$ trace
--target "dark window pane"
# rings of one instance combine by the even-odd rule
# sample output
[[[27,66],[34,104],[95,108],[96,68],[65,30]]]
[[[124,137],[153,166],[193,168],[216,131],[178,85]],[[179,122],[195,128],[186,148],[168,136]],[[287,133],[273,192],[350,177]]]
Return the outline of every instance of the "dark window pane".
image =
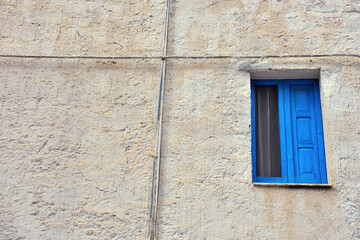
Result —
[[[255,86],[255,113],[256,147],[256,166],[257,176],[264,177],[281,177],[281,166],[280,143],[279,121],[278,98],[278,90],[277,86]]]

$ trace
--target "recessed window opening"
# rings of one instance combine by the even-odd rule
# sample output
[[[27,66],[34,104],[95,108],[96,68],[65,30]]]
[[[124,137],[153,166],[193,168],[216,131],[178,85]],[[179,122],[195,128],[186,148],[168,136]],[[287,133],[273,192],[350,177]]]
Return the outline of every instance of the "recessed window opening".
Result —
[[[284,183],[306,183],[323,184],[327,183],[324,143],[319,88],[319,83],[317,79],[309,79],[305,80],[252,80],[251,85],[252,109],[252,146],[253,182]]]
[[[257,176],[266,177],[281,177],[281,167],[280,144],[279,116],[278,105],[278,91],[277,86],[255,86],[255,114],[256,146],[256,168]]]

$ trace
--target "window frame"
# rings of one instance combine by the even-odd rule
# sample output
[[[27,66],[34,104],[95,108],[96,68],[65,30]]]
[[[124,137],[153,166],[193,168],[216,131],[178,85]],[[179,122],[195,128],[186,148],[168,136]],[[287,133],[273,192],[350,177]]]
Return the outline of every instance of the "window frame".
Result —
[[[251,80],[251,138],[252,144],[251,148],[252,158],[252,179],[253,183],[296,184],[328,184],[327,178],[324,140],[319,86],[319,79],[279,79],[267,80]],[[256,151],[255,106],[255,86],[277,86],[278,90],[279,127],[281,160],[281,177],[263,177],[257,176],[256,165]],[[319,169],[318,171],[319,175],[316,181],[312,180],[306,180],[299,178],[295,178],[294,146],[293,133],[294,128],[291,121],[291,112],[290,85],[305,85],[303,84],[313,85],[313,101],[309,104],[313,104],[314,110],[315,129],[316,135],[316,148],[317,158],[315,164],[318,164]]]

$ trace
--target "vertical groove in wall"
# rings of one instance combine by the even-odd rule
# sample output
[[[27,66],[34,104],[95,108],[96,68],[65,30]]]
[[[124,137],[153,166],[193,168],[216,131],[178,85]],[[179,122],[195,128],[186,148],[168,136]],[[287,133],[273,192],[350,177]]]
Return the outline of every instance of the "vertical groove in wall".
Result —
[[[169,18],[170,4],[169,0],[166,0],[166,16],[164,26],[164,36],[162,56],[161,73],[160,79],[159,94],[159,98],[157,115],[156,134],[155,145],[152,180],[151,199],[149,222],[148,237],[150,239],[157,239],[157,223],[159,191],[160,174],[161,152],[162,126],[163,112],[164,92],[166,73],[167,52],[168,34],[168,28]],[[154,219],[152,215],[153,207],[155,207],[154,212]],[[156,179],[155,179],[155,169],[156,167]],[[155,205],[154,202],[154,192],[155,194]],[[154,185],[155,180],[157,181]]]

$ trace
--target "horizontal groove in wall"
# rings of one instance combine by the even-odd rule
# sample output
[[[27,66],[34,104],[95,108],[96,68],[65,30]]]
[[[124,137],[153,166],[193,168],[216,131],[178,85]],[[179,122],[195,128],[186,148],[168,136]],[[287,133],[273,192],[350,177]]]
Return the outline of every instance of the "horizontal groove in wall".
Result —
[[[110,60],[120,60],[133,59],[135,60],[156,59],[160,60],[165,59],[254,59],[277,58],[317,58],[340,57],[351,57],[360,58],[360,54],[329,54],[307,55],[265,55],[243,56],[164,56],[166,57],[160,56],[118,56],[114,57],[110,56],[53,56],[47,55],[43,56],[39,55],[8,55],[0,55],[0,58],[28,58],[51,59],[87,59]]]

